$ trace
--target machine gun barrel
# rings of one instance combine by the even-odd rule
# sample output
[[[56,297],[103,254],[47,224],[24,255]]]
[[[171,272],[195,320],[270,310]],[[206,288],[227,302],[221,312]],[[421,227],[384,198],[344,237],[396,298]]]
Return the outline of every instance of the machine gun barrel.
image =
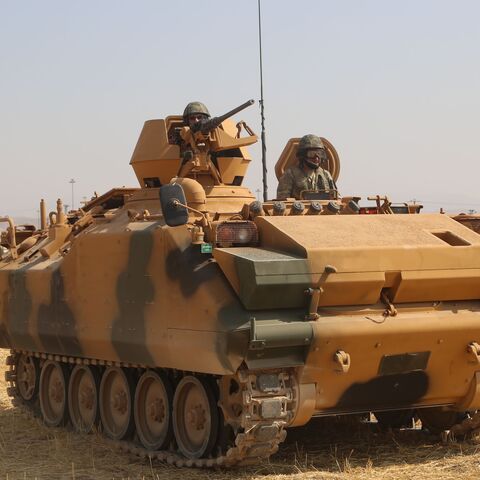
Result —
[[[212,118],[200,123],[195,130],[201,132],[206,135],[211,131],[216,128],[225,120],[231,117],[241,111],[254,104],[256,102],[252,99],[243,104],[220,116]]]

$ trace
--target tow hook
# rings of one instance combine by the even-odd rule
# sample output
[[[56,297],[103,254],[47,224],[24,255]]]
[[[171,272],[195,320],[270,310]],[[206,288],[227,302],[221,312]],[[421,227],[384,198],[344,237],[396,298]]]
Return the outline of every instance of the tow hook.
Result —
[[[467,352],[469,355],[471,359],[471,363],[480,363],[480,345],[476,342],[472,342],[467,345]]]
[[[351,363],[351,359],[349,354],[342,350],[337,350],[334,355],[334,360],[340,367],[340,371],[343,373],[347,373],[349,370]]]

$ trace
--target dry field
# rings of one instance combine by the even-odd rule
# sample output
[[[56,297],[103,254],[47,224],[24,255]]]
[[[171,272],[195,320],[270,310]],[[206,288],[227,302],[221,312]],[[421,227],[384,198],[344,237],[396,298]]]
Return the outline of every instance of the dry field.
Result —
[[[198,480],[203,479],[284,480],[288,479],[301,480],[320,479],[337,480],[370,479],[413,479],[430,480],[477,479],[480,474],[480,443],[468,442],[443,445],[437,439],[417,430],[381,433],[369,425],[343,421],[313,421],[307,427],[290,430],[287,441],[270,461],[259,466],[232,470],[206,470],[176,469],[156,462],[152,463],[115,450],[102,441],[99,435],[79,435],[72,432],[46,428],[39,420],[22,413],[19,409],[12,407],[5,391],[3,367],[0,368],[0,480],[7,479],[146,479]],[[0,361],[2,365],[7,352],[0,350]]]

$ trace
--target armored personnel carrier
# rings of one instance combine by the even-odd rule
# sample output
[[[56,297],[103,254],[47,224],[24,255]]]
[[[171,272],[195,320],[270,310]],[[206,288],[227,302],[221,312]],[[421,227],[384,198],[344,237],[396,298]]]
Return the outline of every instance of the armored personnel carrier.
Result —
[[[312,417],[375,411],[380,413],[414,411],[432,428],[451,429],[459,413],[480,408],[480,235],[444,214],[420,214],[408,205],[395,207],[378,197],[374,209],[359,209],[356,197],[341,197],[335,192],[281,201],[259,202],[242,184],[250,159],[246,148],[258,139],[245,123],[232,124],[225,115],[192,132],[179,115],[145,122],[131,160],[140,188],[112,190],[92,200],[79,211],[66,217],[61,200],[48,216],[42,206],[42,227],[19,239],[12,219],[5,217],[4,253],[0,262],[0,347],[11,348],[8,393],[19,403],[39,412],[47,426],[63,426],[69,421],[78,432],[100,427],[106,437],[127,449],[180,466],[236,465],[261,461],[276,452],[288,428],[306,424]],[[278,176],[295,161],[297,139],[290,139],[275,168]],[[328,169],[336,180],[341,166],[334,146],[327,141]],[[456,427],[463,431],[478,422],[475,414]]]

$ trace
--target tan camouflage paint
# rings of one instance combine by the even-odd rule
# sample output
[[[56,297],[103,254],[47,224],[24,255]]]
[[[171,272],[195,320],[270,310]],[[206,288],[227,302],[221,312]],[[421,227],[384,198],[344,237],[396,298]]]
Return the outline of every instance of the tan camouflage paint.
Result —
[[[480,342],[480,236],[443,215],[328,216],[307,214],[300,216],[270,216],[270,206],[254,219],[260,234],[260,245],[253,247],[214,248],[213,261],[194,246],[187,226],[167,227],[161,214],[157,187],[131,191],[125,204],[94,219],[92,224],[46,258],[37,251],[54,240],[46,238],[17,260],[0,263],[0,346],[20,349],[224,375],[234,373],[244,360],[250,368],[297,366],[300,409],[294,424],[305,423],[313,413],[326,414],[433,405],[452,405],[462,409],[480,407],[475,375],[480,369],[477,358],[467,351],[470,342]],[[149,123],[131,161],[142,186],[144,175],[170,180],[179,166],[178,147],[169,145],[167,135],[155,137]],[[237,217],[255,197],[242,186],[222,185],[214,186],[204,182],[206,197],[205,210],[215,222]],[[249,351],[252,316],[260,329],[271,325],[264,352]],[[317,321],[305,321],[310,299],[303,290],[322,286]],[[246,154],[225,166],[226,178],[244,175],[249,159]],[[429,351],[425,367],[405,365],[405,356]],[[394,355],[404,355],[399,372],[389,363],[386,375],[381,364]],[[397,316],[385,316],[382,290],[396,306]],[[335,360],[338,351],[348,354],[351,362],[346,370]],[[314,335],[302,345],[300,337],[308,326]],[[337,272],[326,274],[326,266],[334,267]],[[394,395],[399,385],[406,395]],[[165,120],[154,121],[164,129]],[[248,309],[242,303],[252,302]]]

